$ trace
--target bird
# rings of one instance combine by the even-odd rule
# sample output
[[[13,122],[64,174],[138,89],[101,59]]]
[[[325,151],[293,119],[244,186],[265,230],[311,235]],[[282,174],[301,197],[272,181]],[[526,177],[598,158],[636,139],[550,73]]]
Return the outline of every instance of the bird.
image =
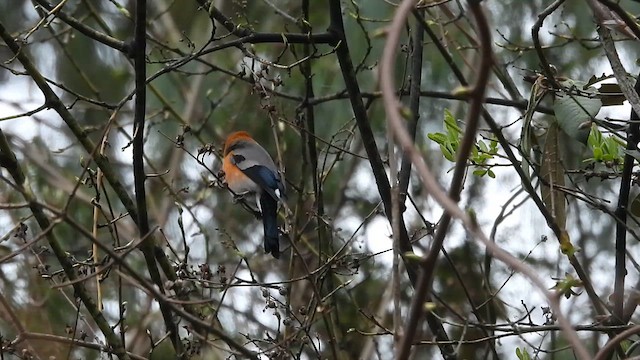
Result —
[[[264,232],[264,249],[266,253],[270,253],[274,258],[278,259],[280,255],[279,242],[279,235],[277,219],[278,202],[284,203],[285,189],[283,181],[273,160],[267,151],[251,137],[247,131],[237,131],[229,134],[225,141],[223,152],[222,170],[224,174],[224,181],[229,189],[237,196],[256,195],[256,207],[261,212]]]

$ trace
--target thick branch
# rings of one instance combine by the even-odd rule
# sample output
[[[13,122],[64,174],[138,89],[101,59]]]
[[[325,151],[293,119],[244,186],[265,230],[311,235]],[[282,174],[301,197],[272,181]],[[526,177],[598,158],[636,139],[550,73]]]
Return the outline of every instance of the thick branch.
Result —
[[[154,238],[148,236],[150,231],[147,210],[145,185],[146,175],[144,169],[144,146],[146,102],[146,0],[136,0],[134,38],[132,50],[134,62],[135,78],[134,130],[133,139],[133,168],[136,206],[138,210],[137,221],[140,239],[146,238],[141,246],[145,261],[152,280],[159,290],[164,294],[164,287],[158,269],[154,252]],[[180,337],[170,308],[160,301],[160,309],[168,332],[177,355],[182,353]]]
[[[615,212],[615,216],[619,219],[616,223],[615,260],[614,300],[613,319],[614,323],[623,324],[630,320],[624,316],[624,288],[625,278],[627,274],[626,267],[626,258],[627,218],[629,199],[633,168],[635,163],[635,158],[631,155],[632,151],[636,150],[640,139],[640,116],[632,108],[630,116],[630,120],[627,131],[627,143],[626,147],[627,151],[624,157],[623,167],[617,206]],[[636,92],[640,93],[640,77],[636,80],[635,89]],[[629,317],[633,314],[628,314]]]
[[[614,292],[613,300],[614,305],[613,314],[613,322],[618,323],[623,323],[629,320],[624,318],[624,285],[626,274],[626,231],[627,212],[631,180],[635,160],[628,151],[625,155],[617,207],[614,215],[620,220],[616,223],[615,266]],[[630,103],[632,107],[629,124],[627,130],[627,150],[636,150],[640,139],[639,118],[640,96],[638,92],[640,84],[637,79],[634,88],[630,79],[619,58],[609,30],[601,25],[598,29],[603,45],[603,49],[611,65],[614,74],[623,93]]]
[[[337,47],[336,52],[355,118],[371,167],[378,189],[384,205],[386,216],[392,224],[392,216],[391,191],[389,181],[386,175],[384,164],[380,156],[373,132],[371,128],[363,101],[355,71],[351,58],[344,30],[340,0],[330,0],[330,13],[331,23],[329,29],[340,41]],[[406,255],[414,253],[410,243],[408,233],[404,221],[400,221],[400,248],[408,275],[414,287],[416,286],[418,270],[416,264],[407,259]]]

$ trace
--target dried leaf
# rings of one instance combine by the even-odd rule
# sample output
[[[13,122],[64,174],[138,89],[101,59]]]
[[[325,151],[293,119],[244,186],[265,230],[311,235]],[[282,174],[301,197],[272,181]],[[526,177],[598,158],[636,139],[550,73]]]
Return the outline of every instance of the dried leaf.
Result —
[[[540,186],[542,200],[553,216],[557,224],[561,229],[565,229],[566,223],[566,204],[564,194],[557,188],[565,185],[564,171],[559,150],[558,131],[558,124],[552,123],[547,132],[543,154],[542,164],[540,169],[541,187]]]
[[[609,106],[622,105],[626,101],[626,97],[623,94],[619,84],[613,83],[605,83],[607,84],[602,84],[598,90],[601,101],[603,106]]]

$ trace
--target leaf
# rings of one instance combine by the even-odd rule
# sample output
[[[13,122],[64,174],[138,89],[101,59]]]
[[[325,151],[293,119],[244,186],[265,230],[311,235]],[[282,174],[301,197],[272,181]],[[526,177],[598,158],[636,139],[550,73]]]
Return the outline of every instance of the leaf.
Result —
[[[603,152],[602,148],[598,146],[593,148],[593,156],[594,160],[599,161],[603,159],[604,152]]]
[[[621,105],[626,101],[626,97],[623,94],[619,84],[613,83],[605,83],[607,84],[602,84],[598,90],[603,106]]]
[[[558,188],[565,186],[564,171],[560,157],[558,139],[558,125],[554,123],[550,125],[547,133],[540,172],[541,184],[540,188],[542,200],[551,213],[560,229],[565,229],[566,223],[566,205],[564,195]]]
[[[564,295],[567,299],[573,296],[580,295],[572,288],[580,288],[584,286],[581,280],[577,278],[570,274],[566,273],[564,278],[556,278],[556,284],[550,289],[556,290],[560,294]]]
[[[462,132],[461,128],[457,125],[456,120],[451,112],[447,109],[445,109],[444,119],[445,127],[448,133],[456,135],[455,138],[457,139],[458,136],[462,134]]]
[[[487,174],[487,170],[483,169],[477,169],[473,171],[473,175],[481,177]]]
[[[632,215],[636,217],[640,217],[640,194],[639,194],[634,197],[629,206],[629,211]]]
[[[529,360],[531,359],[529,354],[527,350],[523,348],[524,349],[520,349],[518,346],[516,349],[516,356],[517,356],[519,360]]]
[[[429,139],[439,144],[442,144],[446,142],[447,141],[447,137],[445,134],[441,133],[430,133],[427,135]]]
[[[484,142],[485,141],[480,140],[477,144],[481,151],[487,153],[489,152],[489,148],[487,146]]]
[[[615,76],[613,75],[606,75],[603,73],[602,75],[597,77],[594,75],[592,75],[586,83],[585,86],[585,88],[600,82],[603,81],[611,79],[615,79]]]
[[[603,140],[602,135],[597,126],[593,126],[592,130],[588,138],[588,145],[591,147],[601,146]]]
[[[570,238],[567,231],[563,229],[561,233],[559,241],[560,245],[560,249],[562,253],[569,256],[573,256],[577,250],[573,245],[570,240]]]
[[[585,91],[576,92],[572,90],[569,94],[557,95],[554,102],[554,110],[558,124],[563,131],[572,138],[586,145],[591,127],[584,125],[589,123],[593,117],[597,114],[602,106],[602,101],[595,97],[580,95],[586,93],[595,96],[595,88],[590,88]]]
[[[640,151],[636,150],[626,150],[625,148],[624,153],[629,155],[632,156],[635,160],[640,162]]]
[[[444,145],[440,145],[441,152],[442,152],[444,157],[448,160],[452,162],[456,161],[452,151],[449,148],[449,147],[443,144]]]

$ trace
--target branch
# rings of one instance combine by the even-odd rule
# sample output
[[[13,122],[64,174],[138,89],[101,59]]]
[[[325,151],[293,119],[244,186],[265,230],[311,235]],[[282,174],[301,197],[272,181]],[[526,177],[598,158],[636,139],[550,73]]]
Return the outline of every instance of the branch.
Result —
[[[45,236],[57,260],[60,264],[73,287],[75,296],[80,299],[95,322],[100,329],[109,345],[113,348],[113,352],[120,359],[129,359],[123,344],[118,336],[114,332],[95,302],[86,289],[83,282],[77,281],[78,277],[74,268],[74,264],[68,254],[63,248],[53,231],[47,231]],[[27,202],[40,228],[43,230],[51,228],[52,224],[48,217],[45,214],[30,186],[3,132],[0,129],[0,167],[6,168],[14,180],[17,188]],[[0,22],[0,35],[6,43],[9,38],[6,38],[7,34],[2,24]]]
[[[118,178],[118,174],[104,155],[94,153],[97,147],[89,137],[82,127],[55,93],[49,85],[46,80],[18,44],[0,22],[0,36],[14,54],[16,59],[22,64],[28,74],[41,91],[45,99],[44,104],[47,108],[53,109],[61,118],[69,128],[78,141],[95,162],[102,171],[107,180],[132,219],[138,226],[138,210],[129,196],[126,189],[122,184]],[[149,241],[149,246],[153,246],[153,254],[158,261],[168,279],[175,280],[176,276],[172,267],[161,248],[155,245],[155,241]],[[124,101],[118,105],[118,108],[124,105]],[[150,239],[154,236],[148,236]]]
[[[387,121],[391,122],[395,135],[405,150],[410,153],[413,162],[422,180],[425,191],[433,196],[451,217],[459,219],[468,231],[500,260],[515,270],[520,272],[532,282],[549,301],[568,341],[572,344],[579,359],[588,359],[589,355],[574,330],[561,312],[557,294],[550,293],[543,282],[531,268],[512,256],[490,241],[481,230],[474,218],[462,211],[453,199],[440,189],[440,186],[429,170],[424,160],[413,144],[403,125],[398,106],[398,102],[394,94],[393,73],[394,56],[403,24],[415,1],[411,0],[404,0],[398,8],[392,22],[380,64],[380,82],[382,90]],[[491,49],[490,34],[486,20],[478,1],[469,0],[470,7],[474,15],[481,38],[482,61],[484,66],[491,66]],[[488,71],[480,71],[480,76],[473,90],[474,96],[470,107],[469,126],[476,122],[481,113],[484,88],[488,79]],[[405,338],[403,345],[398,351],[397,359],[404,359],[408,356],[411,343],[409,329],[404,334]],[[419,302],[419,306],[412,306],[412,315],[421,313],[424,304]],[[460,151],[458,161],[469,155]],[[447,358],[451,358],[454,354],[443,354]],[[419,296],[417,289],[414,300]],[[425,288],[423,298],[427,295]]]
[[[546,59],[539,40],[539,31],[545,19],[559,7],[563,4],[565,0],[556,0],[551,4],[542,12],[539,14],[537,19],[531,29],[532,40],[544,74],[549,82],[556,90],[561,88],[555,78],[555,73]]]
[[[481,37],[481,61],[478,80],[471,93],[472,101],[464,135],[458,150],[457,159],[448,196],[455,202],[459,200],[466,171],[467,160],[474,142],[478,126],[478,122],[482,109],[483,100],[492,62],[491,40],[488,25],[484,16],[479,16],[474,12]],[[451,221],[451,214],[445,212],[438,225],[429,253],[422,262],[422,269],[418,288],[413,298],[409,319],[401,345],[397,350],[397,359],[403,359],[408,358],[418,322],[422,317],[424,305],[432,286],[434,269]],[[392,62],[392,53],[389,49],[395,48],[400,29],[392,26],[381,63],[381,88],[384,96],[389,87],[382,87],[383,80],[392,70],[392,66],[383,69],[382,63],[386,65]],[[392,105],[385,100],[385,108]],[[396,24],[395,19],[401,15],[397,14],[394,18],[394,25]],[[450,354],[442,354],[446,358]]]
[[[140,239],[146,238],[140,248],[143,253],[147,267],[153,282],[164,295],[164,289],[154,253],[154,238],[148,236],[150,231],[147,210],[145,186],[146,175],[144,169],[144,146],[146,102],[146,0],[137,0],[135,10],[135,21],[133,45],[131,51],[134,60],[135,84],[134,122],[133,145],[133,167],[136,207],[138,211],[137,216],[137,221]],[[182,346],[178,330],[174,321],[171,310],[166,304],[159,302],[161,312],[175,350],[176,354],[182,354]]]
[[[95,40],[107,46],[124,53],[129,53],[130,50],[128,45],[123,41],[112,37],[96,30],[84,24],[73,17],[58,9],[56,16],[68,25],[90,38]],[[55,7],[44,0],[33,0],[49,12]]]
[[[344,30],[340,0],[331,0],[329,4],[331,23],[328,30],[339,40],[336,52],[355,118],[379,192],[383,202],[386,216],[391,224],[393,224],[390,184],[385,171],[385,166],[380,156],[373,132],[370,125],[351,58]],[[400,248],[409,279],[415,288],[417,281],[418,268],[415,263],[407,259],[406,255],[414,254],[404,221],[400,221]]]
[[[601,38],[603,49],[611,65],[612,70],[623,94],[633,109],[638,114],[640,114],[640,95],[635,90],[630,76],[622,64],[617,54],[617,51],[611,35],[610,30],[603,26],[598,27],[598,32]]]
[[[614,214],[619,220],[616,225],[615,260],[615,271],[613,301],[613,322],[617,324],[625,323],[629,320],[624,318],[624,286],[626,274],[626,238],[627,234],[626,227],[628,202],[633,170],[635,160],[629,151],[624,155],[624,162],[617,206]],[[598,29],[605,54],[609,60],[615,77],[623,93],[632,106],[627,132],[627,143],[626,147],[628,151],[636,150],[640,137],[639,118],[640,97],[638,91],[640,87],[640,78],[636,80],[635,87],[631,86],[631,81],[619,58],[609,29],[601,25]]]
[[[211,324],[177,306],[179,304],[185,302],[167,297],[163,292],[164,285],[161,289],[147,281],[130,266],[123,258],[123,254],[118,253],[108,246],[94,238],[92,234],[65,213],[57,213],[62,218],[81,235],[85,237],[95,244],[104,252],[109,255],[111,259],[125,270],[127,274],[159,302],[162,306],[166,306],[170,308],[178,315],[184,318],[198,330],[204,330],[214,335],[229,345],[229,347],[242,354],[245,358],[258,360],[256,353],[251,351],[240,344],[223,332]],[[49,208],[48,210],[55,213],[55,209]],[[144,242],[148,239],[140,239]]]
[[[423,46],[425,25],[422,16],[425,11],[413,10],[416,17],[416,21],[419,25],[413,27],[413,36],[411,42],[412,46],[411,61],[411,78],[409,94],[409,108],[411,112],[411,117],[408,123],[408,131],[415,143],[416,130],[420,115],[420,92],[422,76]],[[407,153],[403,152],[399,176],[399,182],[400,204],[404,204],[406,195],[408,188],[411,171],[411,161]]]
[[[316,144],[315,107],[309,104],[307,100],[314,97],[312,66],[311,60],[307,60],[300,64],[300,70],[305,80],[304,123],[307,131],[303,132],[302,137],[311,166],[311,172],[317,219],[321,219],[325,216],[324,194],[322,177],[319,173],[318,164],[318,153]],[[334,297],[330,297],[328,302],[334,311],[321,313],[322,321],[326,329],[328,336],[329,347],[332,357],[337,360],[345,358],[344,354],[339,345],[342,341],[344,335],[338,325],[339,310]],[[317,225],[318,249],[318,268],[322,267],[325,256],[330,256],[333,243],[332,233],[324,221],[318,220]],[[333,275],[330,271],[324,283],[320,285],[318,290],[314,285],[314,292],[318,299],[318,304],[322,303],[320,297],[324,297],[330,290],[335,288]],[[302,4],[303,20],[301,24],[302,30],[310,34],[312,30],[309,24],[310,8],[310,0],[304,0]],[[307,42],[303,46],[303,57],[309,59],[312,52],[312,44]],[[295,261],[300,261],[304,263],[305,259],[299,258]]]
[[[316,44],[328,44],[334,46],[338,44],[339,39],[335,33],[329,32],[314,34],[310,32],[306,33],[259,33],[249,28],[235,24],[231,19],[226,16],[214,6],[213,1],[209,4],[208,13],[213,21],[215,20],[222,24],[225,29],[230,33],[240,38],[247,38],[247,43],[287,43]],[[196,0],[201,6],[206,7],[208,2],[205,0]]]
[[[625,340],[631,336],[640,333],[640,326],[635,326],[622,332],[607,342],[604,347],[601,348],[594,358],[594,360],[601,360],[610,359],[609,355],[615,348],[619,346],[621,342]]]
[[[609,0],[588,0],[588,4],[591,6],[594,11],[594,15],[597,16],[595,7],[596,3],[598,2],[604,5],[610,9],[614,13],[624,22],[627,28],[625,29],[621,29],[621,33],[625,34],[631,37],[632,39],[634,35],[636,39],[640,39],[640,28],[637,23],[636,19],[630,16],[630,14],[622,8],[619,4]],[[632,34],[628,34],[629,29]],[[605,25],[604,23],[599,25]]]

